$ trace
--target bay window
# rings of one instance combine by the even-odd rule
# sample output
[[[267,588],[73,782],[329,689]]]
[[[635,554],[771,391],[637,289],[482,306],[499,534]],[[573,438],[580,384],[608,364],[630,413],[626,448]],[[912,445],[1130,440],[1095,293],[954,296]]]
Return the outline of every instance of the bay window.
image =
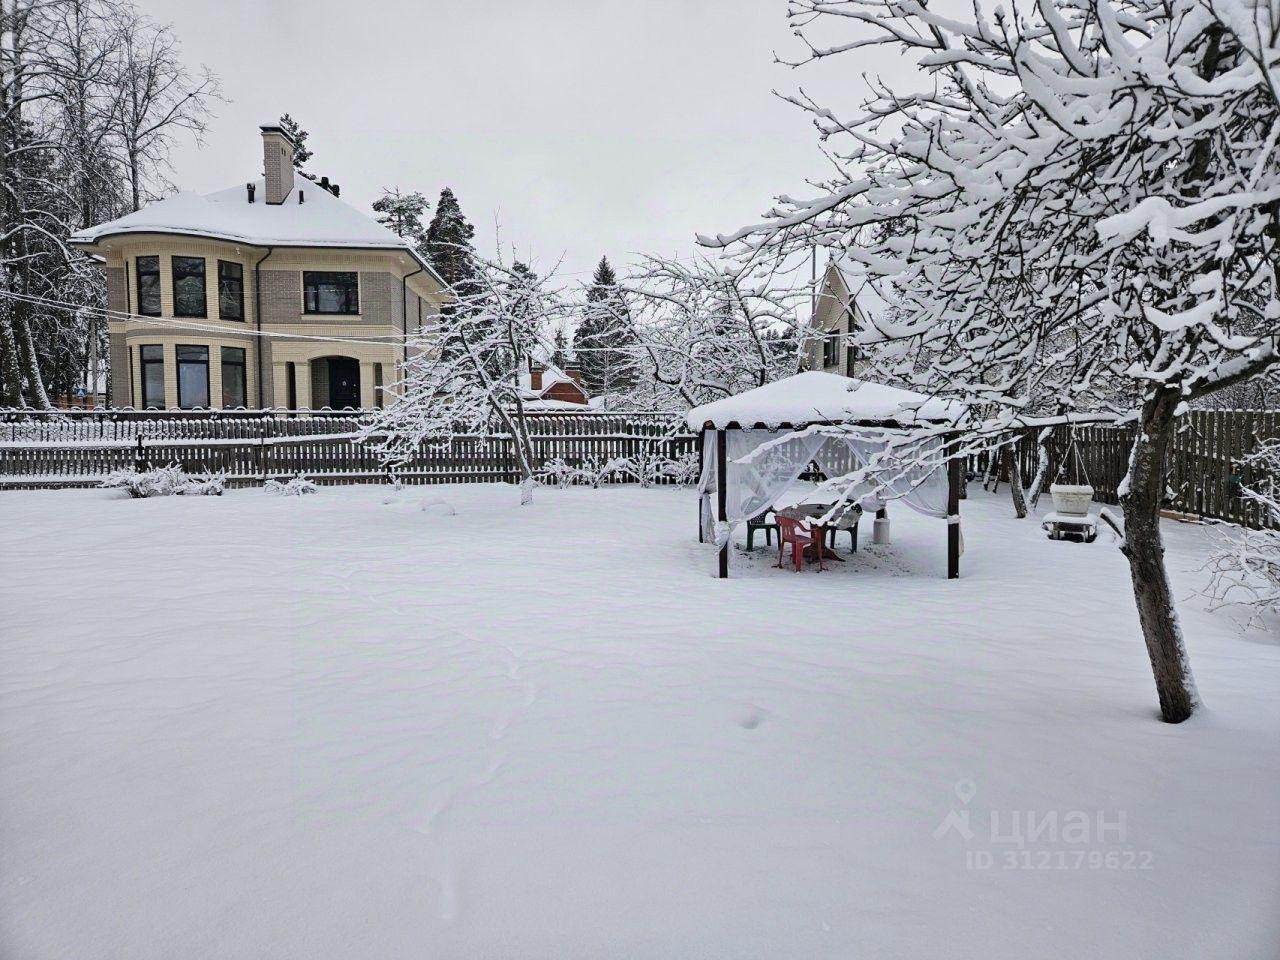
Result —
[[[209,407],[209,350],[208,346],[186,345],[177,345],[176,350],[178,381],[178,406],[183,409],[205,408]]]
[[[227,320],[244,320],[243,280],[243,267],[240,263],[218,260],[219,319]]]
[[[223,346],[220,353],[222,388],[222,405],[223,409],[244,408],[247,404],[246,353],[245,348],[238,348]]]
[[[140,350],[140,376],[142,388],[142,405],[144,409],[165,409],[165,395],[163,345],[141,345]]]
[[[175,256],[171,258],[175,317],[204,318],[207,314],[205,287],[205,258]]]
[[[161,294],[159,256],[141,256],[136,258],[137,313],[143,316],[159,316],[161,312]]]

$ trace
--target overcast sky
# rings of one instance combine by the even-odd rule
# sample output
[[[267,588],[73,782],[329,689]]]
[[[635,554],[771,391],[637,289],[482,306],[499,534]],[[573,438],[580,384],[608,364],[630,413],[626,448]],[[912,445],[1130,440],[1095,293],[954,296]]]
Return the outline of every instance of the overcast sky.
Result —
[[[174,181],[182,188],[204,192],[245,181],[262,169],[258,125],[289,111],[310,133],[311,171],[341,183],[344,199],[366,210],[383,186],[397,185],[435,197],[445,184],[453,188],[487,250],[500,223],[504,241],[543,265],[563,256],[567,273],[588,272],[601,254],[625,263],[636,250],[691,255],[696,232],[728,231],[756,219],[777,192],[805,193],[805,178],[825,172],[808,119],[770,93],[797,87],[837,90],[850,107],[863,84],[851,65],[794,70],[773,64],[773,51],[794,52],[782,0],[368,0],[354,5],[347,0],[139,0],[144,11],[174,24],[189,62],[205,64],[220,76],[229,102],[219,104],[204,146],[181,145],[174,155]]]

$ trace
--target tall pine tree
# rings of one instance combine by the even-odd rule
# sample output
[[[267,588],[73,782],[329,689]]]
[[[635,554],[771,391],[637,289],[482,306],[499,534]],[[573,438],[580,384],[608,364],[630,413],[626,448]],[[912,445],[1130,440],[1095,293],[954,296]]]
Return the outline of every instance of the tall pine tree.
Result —
[[[462,212],[454,194],[448,186],[441,190],[436,209],[426,233],[426,253],[436,271],[445,282],[464,296],[468,294],[475,277],[473,240],[474,229]]]
[[[570,364],[570,357],[566,335],[562,329],[556,329],[553,340],[553,350],[550,359],[551,363],[562,370],[567,369]]]
[[[422,193],[416,191],[404,194],[398,186],[385,189],[380,197],[372,205],[377,221],[386,226],[403,239],[407,240],[421,253],[426,254],[426,239],[427,233],[422,223],[422,218],[429,205]]]
[[[586,309],[574,337],[574,350],[582,373],[583,385],[589,396],[606,396],[629,388],[634,382],[634,353],[631,347],[636,343],[629,310],[617,282],[616,273],[606,257],[602,257],[595,271],[587,293]]]
[[[313,153],[306,145],[309,134],[298,122],[287,113],[280,117],[280,125],[293,141],[294,146],[293,157],[293,165],[302,176],[315,180],[312,175],[301,170],[305,163],[312,157]]]

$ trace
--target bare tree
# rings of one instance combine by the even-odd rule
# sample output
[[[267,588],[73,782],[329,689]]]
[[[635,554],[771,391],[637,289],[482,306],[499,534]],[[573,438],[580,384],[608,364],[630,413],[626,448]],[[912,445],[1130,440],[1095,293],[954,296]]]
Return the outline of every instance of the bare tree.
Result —
[[[654,409],[684,409],[756,387],[796,372],[802,334],[794,320],[795,301],[808,294],[779,281],[769,272],[738,271],[726,263],[699,258],[691,262],[650,255],[620,286],[632,308],[625,319],[633,333],[629,342],[635,379],[629,395],[630,405]]]
[[[512,441],[521,478],[521,503],[531,501],[535,466],[520,379],[533,355],[542,353],[546,332],[564,323],[572,309],[553,277],[541,278],[525,264],[485,261],[472,255],[473,276],[453,292],[452,309],[441,312],[437,325],[420,333],[410,346],[413,352],[398,388],[400,396],[365,428],[363,436],[392,468],[410,461],[422,444],[445,444],[458,434],[506,434]]]
[[[219,80],[205,67],[192,74],[182,62],[179,43],[168,25],[159,24],[129,7],[120,15],[116,28],[120,50],[116,79],[119,95],[112,119],[128,178],[132,209],[139,210],[145,199],[150,199],[155,188],[167,186],[164,176],[173,139],[180,134],[202,139],[211,105],[222,98]]]

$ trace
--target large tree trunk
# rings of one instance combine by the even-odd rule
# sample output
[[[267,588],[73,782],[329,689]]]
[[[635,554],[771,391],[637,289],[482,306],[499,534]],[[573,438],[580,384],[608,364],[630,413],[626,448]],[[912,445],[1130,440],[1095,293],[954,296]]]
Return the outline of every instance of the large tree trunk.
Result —
[[[1020,460],[1017,449],[1017,443],[1015,442],[1006,446],[1003,451],[1005,467],[1010,484],[1012,502],[1016,517],[1021,520],[1027,516],[1027,509],[1021,477]]]
[[[1047,428],[1038,434],[1037,443],[1037,450],[1036,471],[1029,492],[1029,501],[1032,508],[1036,507],[1045,485],[1049,464],[1048,443],[1053,433],[1053,428]]]
[[[1127,487],[1121,499],[1125,516],[1125,553],[1128,558],[1139,617],[1154,676],[1163,720],[1170,723],[1185,721],[1200,706],[1164,562],[1164,549],[1159,522],[1165,457],[1173,432],[1177,396],[1163,393],[1144,406],[1142,422],[1132,448]]]
[[[0,310],[0,406],[9,407],[22,407],[22,378],[19,364],[17,343],[11,322],[12,302]]]
[[[18,346],[19,360],[24,377],[27,382],[29,401],[33,408],[43,411],[52,411],[53,406],[48,397],[41,374],[38,356],[27,319],[23,314],[23,309],[20,305],[12,314],[13,327]]]

